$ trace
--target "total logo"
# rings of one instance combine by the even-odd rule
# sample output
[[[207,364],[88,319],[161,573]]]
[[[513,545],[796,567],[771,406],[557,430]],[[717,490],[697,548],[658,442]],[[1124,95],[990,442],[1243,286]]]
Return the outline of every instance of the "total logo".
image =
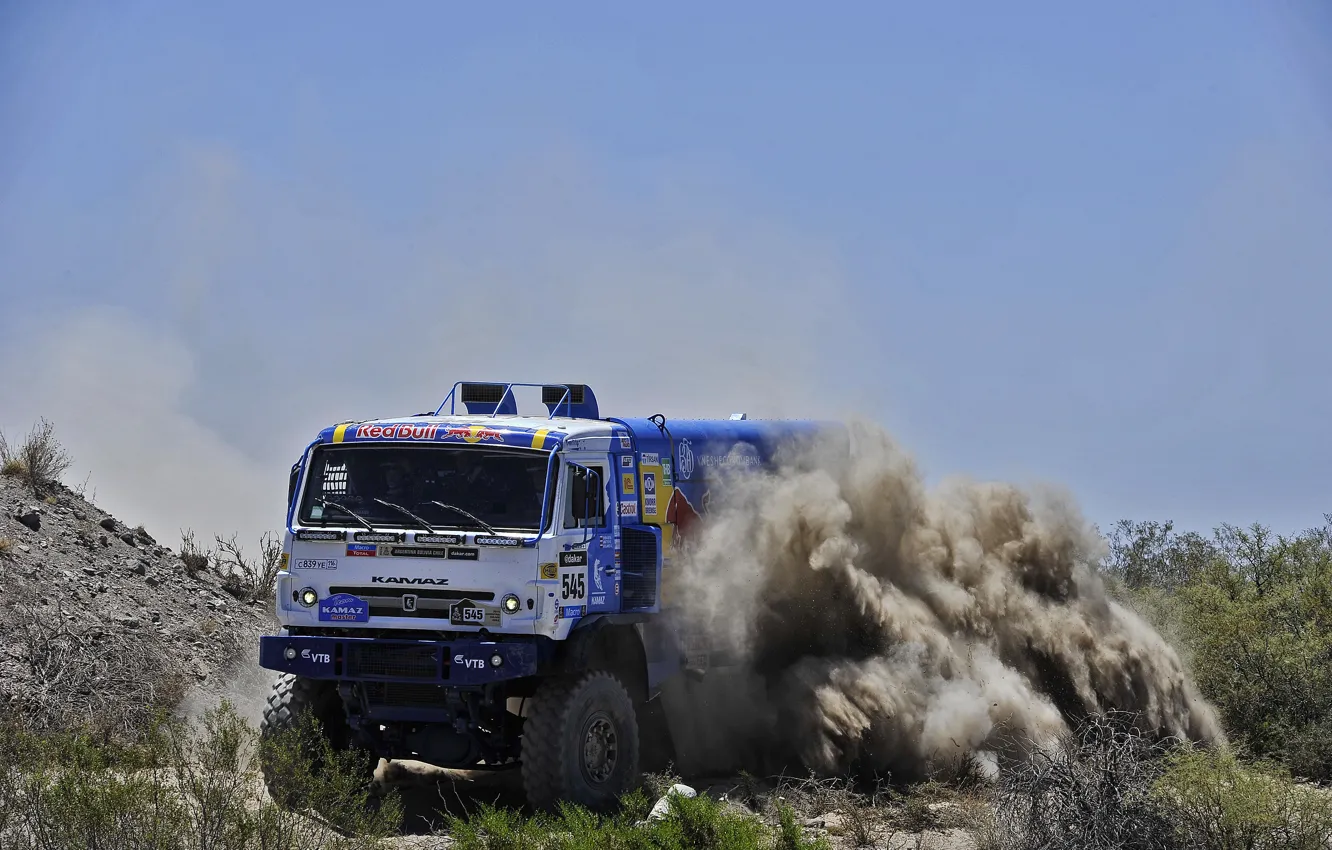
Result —
[[[452,437],[462,438],[465,442],[474,444],[486,441],[505,442],[500,432],[477,425],[463,427],[452,427],[447,429],[444,434],[445,438]]]
[[[329,653],[318,653],[306,648],[301,651],[301,657],[312,662],[326,664],[330,663],[331,658]]]

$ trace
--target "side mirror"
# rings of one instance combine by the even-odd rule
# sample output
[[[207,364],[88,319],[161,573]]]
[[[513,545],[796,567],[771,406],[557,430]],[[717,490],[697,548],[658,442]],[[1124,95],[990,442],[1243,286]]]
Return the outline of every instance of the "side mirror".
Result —
[[[571,502],[575,519],[581,522],[601,518],[601,488],[600,475],[596,470],[570,463],[569,466],[573,472],[571,476]]]
[[[296,492],[300,471],[300,464],[297,464],[292,467],[289,477],[288,498],[288,507],[292,504]]]

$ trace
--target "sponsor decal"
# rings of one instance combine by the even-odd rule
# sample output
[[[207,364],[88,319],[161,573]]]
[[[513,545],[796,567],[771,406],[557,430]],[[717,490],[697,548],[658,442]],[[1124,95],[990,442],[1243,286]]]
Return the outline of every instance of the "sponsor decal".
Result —
[[[571,551],[559,553],[559,562],[561,567],[580,566],[586,566],[588,562],[588,556],[586,551]]]
[[[320,601],[318,605],[318,620],[322,622],[367,622],[369,618],[369,607],[366,602],[350,594],[340,593]]]
[[[611,548],[612,544],[612,538],[608,535],[600,535],[599,540],[600,546],[604,548]]]
[[[563,616],[567,618],[575,618],[583,616],[584,610],[584,606],[564,606],[562,609]]]
[[[618,579],[614,582],[613,589],[613,594],[618,597],[620,594],[620,583]]]
[[[521,541],[517,538],[505,537],[478,536],[474,538],[474,544],[485,546],[510,547],[517,547],[521,545]]]
[[[485,441],[504,442],[503,436],[500,432],[477,425],[460,427],[450,427],[444,433],[444,438],[460,438],[466,442],[474,444]]]
[[[345,531],[306,529],[300,529],[296,535],[297,539],[311,541],[341,541],[346,539]]]
[[[422,544],[434,544],[457,545],[461,544],[465,541],[462,535],[452,534],[428,534],[417,532],[413,538],[415,543]]]
[[[662,471],[663,485],[667,487],[673,486],[672,471],[672,463],[670,457],[662,460]]]
[[[411,585],[446,585],[450,582],[448,578],[422,577],[382,576],[374,576],[370,579],[372,583],[406,584]]]
[[[327,664],[331,663],[331,654],[327,653],[314,651],[308,648],[304,648],[300,654],[300,658],[316,663]]]
[[[600,559],[597,559],[593,565],[592,572],[593,583],[597,591],[600,592],[604,590],[603,586],[601,564]]]
[[[621,561],[621,550],[617,548],[614,552],[614,563],[618,565]]]
[[[540,565],[540,578],[543,580],[553,580],[557,578],[558,574],[558,566],[554,563],[544,563]]]
[[[627,434],[619,435],[619,441],[621,448],[627,450],[632,449],[632,443],[630,438]]]
[[[434,439],[438,432],[440,426],[436,424],[392,423],[386,425],[372,424],[364,424],[357,427],[354,433],[355,439],[376,439],[429,440]]]
[[[402,598],[402,610],[405,612],[415,612],[417,609],[417,603],[418,597],[414,594],[405,594]]]
[[[660,464],[659,458],[659,454],[654,452],[642,452],[640,455],[640,464],[647,465],[656,466]]]
[[[655,472],[646,472],[643,476],[643,510],[645,515],[654,516],[657,514],[657,487],[656,489],[657,476]]]
[[[392,556],[405,557],[445,558],[448,551],[442,548],[437,548],[413,546],[394,546],[389,548],[389,552]]]
[[[635,488],[634,475],[631,473],[626,473],[622,475],[622,490],[625,495],[635,493]]]
[[[361,531],[354,534],[355,541],[382,543],[395,543],[405,541],[405,533],[381,532]]]
[[[466,658],[462,653],[454,656],[454,663],[468,669],[485,669],[486,665],[485,659],[479,658]]]
[[[346,555],[350,557],[375,557],[378,552],[378,547],[372,544],[348,544],[346,547]]]
[[[336,570],[338,566],[338,559],[313,559],[306,558],[302,559],[296,559],[295,564],[297,570]]]
[[[282,572],[288,571],[289,557],[289,553],[283,552],[281,555],[279,563],[279,571]]]
[[[630,500],[626,500],[619,503],[619,516],[623,517],[627,516],[636,518],[638,505],[636,501]]]
[[[679,479],[683,481],[689,480],[692,476],[695,464],[695,460],[691,444],[687,438],[681,441],[678,451],[678,469]]]
[[[449,548],[447,558],[453,560],[459,560],[476,561],[479,557],[479,550],[474,548]]]
[[[743,454],[737,451],[733,451],[726,454],[703,455],[699,458],[699,462],[703,467],[720,468],[745,467],[755,467],[763,465],[759,455]]]
[[[593,594],[590,598],[589,605],[604,605],[606,602],[606,597],[604,593],[599,594]]]
[[[628,469],[632,469],[633,465],[633,460],[632,455],[622,455],[621,458],[621,464],[622,468]]]

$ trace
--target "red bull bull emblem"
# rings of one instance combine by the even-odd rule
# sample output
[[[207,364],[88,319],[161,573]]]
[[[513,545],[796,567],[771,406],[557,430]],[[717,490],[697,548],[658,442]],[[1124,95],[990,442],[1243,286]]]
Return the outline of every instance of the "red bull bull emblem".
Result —
[[[430,440],[436,436],[439,426],[435,424],[396,423],[384,425],[361,425],[356,428],[355,439],[399,439]]]
[[[485,441],[505,442],[500,432],[477,425],[472,426],[456,427],[449,428],[444,432],[444,437],[458,437],[469,443],[477,443]]]

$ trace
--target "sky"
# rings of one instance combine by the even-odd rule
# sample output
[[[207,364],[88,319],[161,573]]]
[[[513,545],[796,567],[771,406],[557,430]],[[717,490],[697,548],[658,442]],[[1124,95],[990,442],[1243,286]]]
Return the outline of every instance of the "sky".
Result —
[[[1186,529],[1261,522],[1284,534],[1319,524],[1332,508],[1332,396],[1332,6],[1318,0],[1059,3],[609,4],[23,2],[0,1],[0,428],[13,442],[44,416],[76,461],[66,477],[118,516],[173,545],[181,529],[251,538],[281,527],[287,469],[318,429],[337,421],[433,410],[456,380],[588,382],[608,415],[868,417],[892,431],[932,483],[953,475],[1065,489],[1102,529],[1122,518],[1169,520]]]

